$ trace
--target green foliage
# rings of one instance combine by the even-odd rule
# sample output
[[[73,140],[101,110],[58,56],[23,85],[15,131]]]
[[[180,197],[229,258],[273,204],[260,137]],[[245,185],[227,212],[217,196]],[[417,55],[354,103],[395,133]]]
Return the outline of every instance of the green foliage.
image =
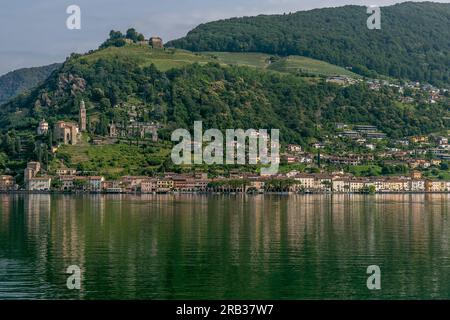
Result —
[[[405,174],[409,173],[409,169],[407,165],[383,165],[382,170],[382,174],[384,175],[401,174]]]
[[[357,166],[349,166],[347,169],[348,172],[358,177],[368,177],[377,176],[381,175],[382,171],[382,167],[375,165],[359,165]]]
[[[144,36],[140,33],[136,32],[135,28],[131,28],[127,30],[125,35],[124,35],[119,31],[111,30],[109,36],[110,36],[100,47],[101,49],[113,46],[116,47],[121,47],[125,46],[127,42],[126,39],[134,43],[140,42],[145,40]]]
[[[0,105],[6,102],[12,98],[24,92],[33,88],[46,79],[47,79],[50,74],[61,66],[61,64],[56,63],[50,65],[39,67],[29,68],[25,68],[13,71],[6,74],[0,77]]]
[[[409,2],[382,8],[382,30],[369,30],[366,26],[366,7],[358,6],[348,6],[336,8],[328,8],[299,12],[292,14],[236,18],[203,24],[193,30],[184,38],[168,43],[167,45],[194,51],[261,52],[282,55],[300,55],[321,60],[344,67],[350,66],[354,72],[373,77],[377,73],[393,77],[422,81],[438,84],[450,85],[450,4],[425,2],[421,3]]]
[[[74,167],[81,171],[87,171],[104,175],[109,178],[130,174],[147,174],[158,170],[162,164],[168,157],[170,153],[169,146],[163,144],[135,146],[124,143],[119,144],[96,146],[85,145],[81,146],[72,146],[68,145],[62,146],[58,152],[57,157],[52,162],[50,166],[52,172],[63,163],[68,167]]]
[[[71,59],[43,85],[26,96],[15,99],[6,105],[0,112],[0,124],[5,128],[21,130],[36,126],[39,118],[33,114],[33,105],[44,95],[51,102],[41,106],[40,116],[44,116],[48,119],[78,119],[78,101],[82,96],[89,107],[90,116],[98,112],[96,133],[106,134],[109,121],[122,122],[127,118],[114,106],[131,100],[144,105],[142,113],[145,118],[162,122],[168,131],[181,127],[192,128],[194,120],[203,120],[205,128],[243,128],[276,128],[281,130],[282,142],[306,144],[312,139],[317,139],[328,133],[333,123],[337,122],[374,125],[392,137],[398,137],[442,130],[446,128],[445,120],[448,115],[447,108],[439,103],[428,105],[411,105],[407,108],[396,102],[396,97],[391,90],[372,91],[364,83],[342,88],[322,81],[308,82],[302,78],[294,75],[267,72],[252,68],[233,66],[224,67],[218,64],[192,65],[161,72],[154,65],[144,66],[126,56],[104,57],[93,59],[88,55]],[[62,87],[61,78],[66,79],[75,78],[86,84],[74,101],[73,86]],[[21,121],[15,121],[16,112],[21,113]]]
[[[0,152],[0,174],[5,172],[6,167],[8,159],[6,154],[2,152]]]
[[[90,121],[88,128],[90,134],[106,135],[110,121],[123,124],[129,120],[126,105],[139,106],[138,121],[158,121],[165,127],[158,132],[161,138],[170,139],[171,132],[178,127],[192,129],[194,120],[203,120],[204,130],[209,128],[280,129],[282,143],[299,143],[304,146],[325,136],[334,134],[334,123],[339,122],[350,124],[373,124],[391,137],[397,137],[441,131],[447,129],[448,107],[444,103],[403,105],[397,102],[397,96],[391,89],[371,90],[363,83],[346,87],[342,87],[327,83],[321,78],[307,79],[295,74],[268,71],[256,63],[253,67],[207,63],[221,58],[212,58],[210,54],[196,55],[182,50],[168,51],[152,49],[137,45],[128,45],[121,48],[111,47],[81,56],[76,54],[66,61],[60,69],[49,77],[44,83],[27,94],[15,98],[0,109],[0,152],[4,152],[13,161],[44,159],[49,156],[47,151],[54,140],[52,136],[35,138],[35,129],[39,121],[44,117],[52,124],[59,120],[77,121],[79,101],[85,99]],[[66,146],[60,149],[59,160],[89,170],[114,174],[170,169],[167,157],[139,146],[128,146],[122,143],[109,147]],[[245,62],[242,53],[234,57],[242,64],[262,59],[262,55],[253,56]],[[115,158],[116,148],[126,148]],[[41,150],[36,149],[36,143],[47,146]],[[115,172],[109,172],[107,168],[120,168]],[[275,58],[272,63],[277,63],[281,58]],[[120,36],[113,33],[112,38]]]

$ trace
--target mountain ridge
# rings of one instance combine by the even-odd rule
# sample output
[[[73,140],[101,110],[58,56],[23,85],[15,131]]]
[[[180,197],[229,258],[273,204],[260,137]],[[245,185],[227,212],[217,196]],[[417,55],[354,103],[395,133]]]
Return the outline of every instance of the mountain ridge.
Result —
[[[55,63],[47,65],[38,67],[23,68],[12,71],[0,76],[0,105],[7,102],[7,101],[24,92],[33,88],[46,79],[51,73],[62,65],[61,63]]]
[[[450,86],[450,4],[429,2],[407,2],[381,8],[381,30],[368,30],[366,23],[368,17],[366,7],[353,5],[341,7],[318,9],[281,15],[261,15],[254,17],[231,18],[202,24],[190,31],[185,37],[168,42],[168,46],[194,51],[262,52],[272,54],[306,56],[344,67],[352,67],[353,71],[366,76],[375,76],[380,74],[397,78],[428,82],[439,85]]]

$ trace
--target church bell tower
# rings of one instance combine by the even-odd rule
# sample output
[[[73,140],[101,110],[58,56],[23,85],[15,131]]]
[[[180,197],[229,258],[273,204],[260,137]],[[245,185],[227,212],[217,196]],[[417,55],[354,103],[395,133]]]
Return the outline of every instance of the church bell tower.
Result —
[[[80,104],[79,117],[79,124],[80,130],[81,132],[85,132],[87,127],[86,125],[87,121],[86,110],[84,100],[82,100]]]

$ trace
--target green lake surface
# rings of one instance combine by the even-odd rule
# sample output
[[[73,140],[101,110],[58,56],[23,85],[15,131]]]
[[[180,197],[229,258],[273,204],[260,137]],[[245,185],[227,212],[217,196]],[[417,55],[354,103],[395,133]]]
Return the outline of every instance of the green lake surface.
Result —
[[[441,194],[353,195],[158,195],[12,195],[0,194],[0,299],[309,299],[450,299],[450,195]],[[370,291],[367,287],[367,267],[375,264],[381,268],[381,290]],[[66,283],[69,276],[66,271],[70,265],[80,266],[81,290],[68,290]]]

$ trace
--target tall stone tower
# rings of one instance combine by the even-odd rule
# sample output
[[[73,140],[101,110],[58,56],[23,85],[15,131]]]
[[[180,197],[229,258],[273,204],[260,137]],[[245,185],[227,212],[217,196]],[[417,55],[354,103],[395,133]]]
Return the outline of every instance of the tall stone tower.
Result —
[[[79,117],[79,124],[80,130],[81,132],[85,132],[87,127],[87,118],[85,104],[83,99],[80,104]]]

